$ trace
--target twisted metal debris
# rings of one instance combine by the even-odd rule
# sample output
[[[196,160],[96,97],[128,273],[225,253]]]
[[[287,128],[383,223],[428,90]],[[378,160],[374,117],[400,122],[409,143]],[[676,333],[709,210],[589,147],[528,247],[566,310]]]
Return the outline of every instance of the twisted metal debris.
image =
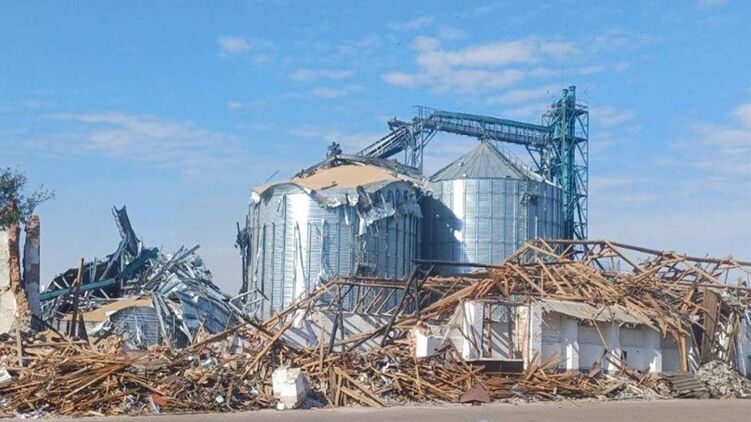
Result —
[[[141,348],[155,344],[165,344],[182,347],[191,343],[195,335],[202,329],[210,333],[217,333],[227,328],[231,322],[230,298],[213,283],[211,274],[197,253],[198,246],[187,249],[183,247],[172,253],[164,253],[157,248],[145,248],[134,232],[124,207],[112,210],[121,236],[118,248],[103,260],[83,262],[78,269],[73,268],[56,277],[41,295],[44,321],[48,327],[64,331],[75,337],[90,335],[105,336],[113,333],[125,335],[132,347]]]

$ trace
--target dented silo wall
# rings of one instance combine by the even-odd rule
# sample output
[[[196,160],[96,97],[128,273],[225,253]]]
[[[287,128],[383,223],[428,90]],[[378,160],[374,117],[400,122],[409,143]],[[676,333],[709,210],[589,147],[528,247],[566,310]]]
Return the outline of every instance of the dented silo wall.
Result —
[[[312,291],[318,283],[324,283],[339,275],[368,275],[395,278],[408,276],[413,259],[417,257],[421,214],[417,200],[417,193],[411,184],[403,181],[370,184],[358,189],[327,190],[325,196],[292,183],[273,186],[260,194],[254,193],[251,200],[248,224],[250,242],[247,271],[250,291],[257,291],[262,299],[259,312],[263,316],[282,309],[302,294]]]

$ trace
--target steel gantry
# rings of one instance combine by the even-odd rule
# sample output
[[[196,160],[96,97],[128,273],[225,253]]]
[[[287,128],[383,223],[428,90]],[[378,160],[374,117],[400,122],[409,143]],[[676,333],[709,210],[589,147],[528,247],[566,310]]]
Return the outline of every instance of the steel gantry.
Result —
[[[573,239],[587,239],[588,199],[588,155],[589,115],[587,106],[577,103],[575,86],[563,90],[561,98],[555,101],[543,116],[543,124],[539,125],[494,117],[445,111],[418,106],[418,115],[408,122],[395,119],[388,121],[390,132],[358,153],[363,156],[387,158],[403,153],[402,163],[422,171],[424,150],[438,131],[473,137],[482,140],[523,145],[531,155],[535,171],[548,180],[560,186],[563,194],[562,208],[565,237]]]

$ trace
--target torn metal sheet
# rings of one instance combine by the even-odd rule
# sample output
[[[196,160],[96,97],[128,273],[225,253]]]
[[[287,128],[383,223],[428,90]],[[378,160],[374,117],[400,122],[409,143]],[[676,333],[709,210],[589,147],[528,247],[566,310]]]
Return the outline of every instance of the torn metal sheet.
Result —
[[[418,204],[419,188],[425,184],[424,179],[385,160],[363,159],[359,157],[333,156],[287,181],[263,186],[253,191],[245,230],[239,231],[237,245],[241,250],[244,268],[242,295],[256,290],[262,300],[258,309],[259,315],[266,316],[285,307],[304,294],[340,275],[356,274],[387,277],[400,279],[409,274],[413,259],[417,257],[422,215]],[[341,300],[351,302],[354,298],[347,296]]]
[[[229,305],[230,298],[213,283],[211,274],[196,251],[198,246],[187,249],[182,247],[173,253],[163,253],[157,248],[144,248],[134,231],[124,207],[112,211],[122,238],[116,251],[104,259],[87,262],[83,265],[82,280],[77,280],[79,270],[71,269],[55,278],[40,296],[43,304],[43,316],[47,323],[59,329],[70,328],[71,316],[79,313],[86,329],[91,335],[103,336],[115,334],[127,336],[130,346],[141,348],[156,344],[166,343],[177,346],[188,345],[201,329],[214,334],[225,329],[232,321],[232,310]]]

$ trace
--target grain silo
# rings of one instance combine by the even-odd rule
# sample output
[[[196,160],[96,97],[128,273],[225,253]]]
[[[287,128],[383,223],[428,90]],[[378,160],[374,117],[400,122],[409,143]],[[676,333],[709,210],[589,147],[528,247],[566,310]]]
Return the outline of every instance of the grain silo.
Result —
[[[261,296],[260,315],[266,317],[273,311],[281,310],[302,294],[313,290],[318,283],[325,283],[337,275],[362,275],[395,278],[403,278],[409,274],[413,259],[417,257],[421,219],[417,186],[423,178],[413,174],[407,174],[404,168],[390,161],[361,157],[340,155],[332,157],[289,180],[259,187],[253,190],[247,224],[248,247],[246,269],[247,286],[242,290]]]
[[[543,179],[538,175],[526,169],[509,155],[500,151],[488,141],[481,141],[477,147],[439,171],[430,178],[430,194],[422,199],[421,204],[424,217],[422,251],[426,259],[489,264],[498,263],[518,249],[527,240],[539,237],[546,238],[558,238],[562,235],[561,196],[560,188]],[[470,268],[445,267],[438,270],[444,273],[466,271]]]

